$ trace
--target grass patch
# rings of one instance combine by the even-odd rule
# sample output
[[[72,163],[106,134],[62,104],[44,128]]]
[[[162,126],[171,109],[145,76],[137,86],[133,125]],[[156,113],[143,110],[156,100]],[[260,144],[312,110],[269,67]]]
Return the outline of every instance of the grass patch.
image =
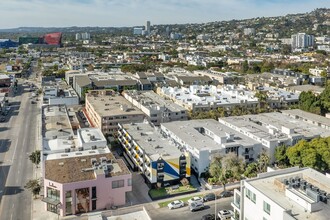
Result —
[[[168,207],[166,206],[173,201],[177,200],[179,199],[172,199],[174,200],[165,201],[167,202],[162,202],[158,203],[158,204],[160,208],[164,207]],[[188,203],[186,202],[193,197],[198,197],[196,196],[202,197],[203,195],[201,194],[200,195],[188,196],[180,199],[178,200],[182,200],[184,203]]]
[[[174,189],[173,186],[165,187],[158,189],[151,189],[149,192],[149,193],[152,198],[152,199],[156,199],[161,197],[170,196],[182,193],[188,192],[192,192],[196,190],[197,189],[190,185],[186,186],[179,186],[178,188]]]

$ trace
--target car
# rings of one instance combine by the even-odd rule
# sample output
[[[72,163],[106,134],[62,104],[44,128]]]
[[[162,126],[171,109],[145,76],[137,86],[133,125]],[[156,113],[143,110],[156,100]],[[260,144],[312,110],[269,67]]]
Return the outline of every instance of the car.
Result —
[[[4,116],[3,118],[2,116],[0,119],[0,122],[4,122],[5,120]]]
[[[168,208],[170,209],[174,209],[183,207],[184,206],[184,202],[181,200],[176,200],[168,204]]]
[[[205,201],[211,201],[216,199],[216,198],[215,194],[211,193],[207,194],[203,197],[204,202]]]
[[[201,219],[202,220],[216,220],[215,215],[216,214],[205,214],[207,215],[203,215]]]
[[[6,107],[6,111],[10,111],[11,107],[7,106],[9,107]]]
[[[192,212],[200,210],[203,210],[204,208],[204,203],[202,202],[194,202],[190,204],[189,207],[190,211]]]
[[[219,216],[220,220],[227,220],[231,219],[232,216],[234,216],[234,214],[232,210],[220,210],[218,213],[218,218]]]
[[[223,198],[232,196],[232,192],[230,191],[224,191],[220,193],[220,198]]]
[[[189,205],[195,202],[199,202],[203,203],[203,198],[199,197],[194,197],[190,199],[189,198],[188,203]]]

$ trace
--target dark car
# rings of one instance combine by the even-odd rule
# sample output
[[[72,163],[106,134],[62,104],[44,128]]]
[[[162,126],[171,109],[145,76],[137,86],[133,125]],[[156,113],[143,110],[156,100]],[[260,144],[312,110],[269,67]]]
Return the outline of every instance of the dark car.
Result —
[[[203,197],[204,202],[205,201],[211,201],[216,199],[215,194],[211,193],[208,194]]]
[[[216,219],[214,214],[207,214],[203,216],[202,216],[201,220],[216,220]]]
[[[232,196],[232,192],[230,191],[224,191],[220,193],[220,198],[223,198]]]
[[[3,118],[2,116],[0,119],[0,122],[4,122],[5,120],[4,116]]]

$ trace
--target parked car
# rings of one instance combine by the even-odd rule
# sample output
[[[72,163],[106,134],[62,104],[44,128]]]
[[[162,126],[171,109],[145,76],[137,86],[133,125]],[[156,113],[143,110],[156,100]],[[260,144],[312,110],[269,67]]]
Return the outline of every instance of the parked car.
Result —
[[[190,211],[192,212],[200,210],[203,210],[204,208],[204,203],[202,202],[194,202],[190,204],[189,207]]]
[[[0,119],[0,122],[4,122],[5,120],[4,116],[3,118],[2,116]]]
[[[205,201],[211,201],[216,199],[216,198],[215,194],[211,193],[207,194],[203,197],[204,202]]]
[[[203,216],[202,216],[201,220],[216,220],[215,215],[216,214],[207,214]]]
[[[220,193],[220,198],[222,198],[229,197],[233,195],[231,191],[224,191]]]
[[[184,206],[184,202],[180,200],[176,200],[168,204],[168,208],[170,209],[174,209],[179,208]]]
[[[202,202],[203,204],[203,198],[199,197],[194,197],[190,199],[189,198],[188,203],[189,205],[195,202]]]
[[[229,210],[220,210],[218,213],[218,218],[219,216],[220,220],[227,220],[231,219],[232,215],[233,217],[234,215],[233,211]]]

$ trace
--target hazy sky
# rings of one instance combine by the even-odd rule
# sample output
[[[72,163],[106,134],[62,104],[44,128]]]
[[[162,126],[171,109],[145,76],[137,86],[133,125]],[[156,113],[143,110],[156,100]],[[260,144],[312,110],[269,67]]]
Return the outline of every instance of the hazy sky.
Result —
[[[146,20],[150,20],[152,24],[198,23],[206,22],[266,16],[274,16],[285,15],[289,13],[294,13],[309,12],[317,8],[330,8],[330,0],[0,0],[0,29],[4,28],[29,26],[53,27],[82,26],[112,26],[116,27],[123,26],[133,26],[144,25]]]

